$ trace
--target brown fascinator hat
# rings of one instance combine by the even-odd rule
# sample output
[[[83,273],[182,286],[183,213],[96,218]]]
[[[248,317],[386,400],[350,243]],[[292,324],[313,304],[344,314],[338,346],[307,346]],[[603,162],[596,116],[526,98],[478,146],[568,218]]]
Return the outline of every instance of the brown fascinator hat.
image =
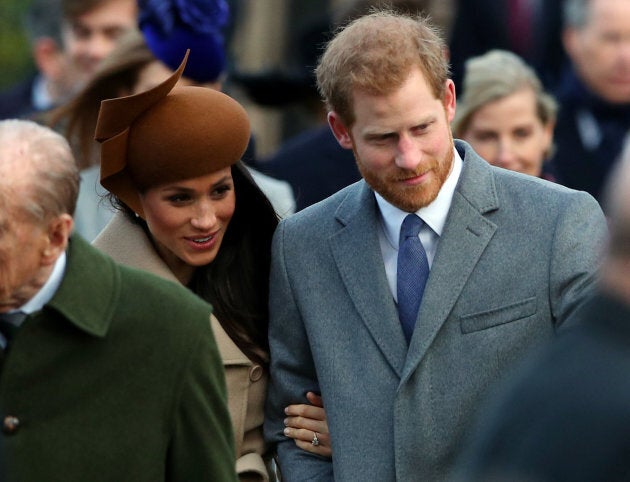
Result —
[[[140,196],[147,188],[205,175],[236,163],[245,151],[250,138],[250,124],[244,108],[232,98],[218,91],[204,87],[174,87],[182,75],[188,56],[188,51],[179,67],[167,80],[147,91],[126,97],[102,100],[94,138],[101,143],[101,184],[140,216],[144,217]]]

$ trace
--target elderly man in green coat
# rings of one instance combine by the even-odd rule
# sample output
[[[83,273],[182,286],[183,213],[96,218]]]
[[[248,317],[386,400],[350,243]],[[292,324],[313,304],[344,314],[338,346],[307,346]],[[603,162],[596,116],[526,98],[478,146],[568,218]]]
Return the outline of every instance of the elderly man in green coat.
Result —
[[[142,272],[120,266],[76,236],[70,236],[73,225],[72,215],[78,190],[78,175],[71,151],[64,139],[49,129],[27,121],[0,121],[0,417],[5,474],[0,474],[2,480],[26,482],[171,481],[235,481],[233,437],[227,408],[223,369],[209,323],[211,307],[184,288]]]

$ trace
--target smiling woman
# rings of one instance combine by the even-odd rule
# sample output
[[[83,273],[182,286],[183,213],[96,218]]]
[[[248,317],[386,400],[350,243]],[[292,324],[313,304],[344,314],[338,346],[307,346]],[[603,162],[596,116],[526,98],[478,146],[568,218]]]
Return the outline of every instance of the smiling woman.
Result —
[[[101,103],[95,137],[101,144],[101,183],[109,192],[112,203],[119,211],[92,244],[119,262],[182,284],[213,306],[212,326],[224,362],[229,407],[236,443],[236,469],[242,481],[274,480],[265,463],[271,460],[262,434],[263,406],[267,387],[268,345],[268,301],[271,240],[279,219],[272,205],[240,160],[249,139],[249,120],[242,106],[230,97],[216,90],[183,84],[181,77],[188,60],[187,55],[177,70],[152,88],[139,92],[136,85],[128,86],[135,94],[106,100]],[[324,410],[319,399],[311,397],[308,405],[291,406],[302,415],[292,426],[310,442],[303,449],[323,455],[331,453]],[[312,427],[319,432],[321,445],[312,446]]]
[[[242,480],[268,480],[269,475],[263,460],[266,450],[262,435],[262,408],[266,389],[268,354],[267,327],[267,305],[271,239],[278,221],[275,210],[241,164],[240,158],[248,143],[250,131],[247,113],[234,99],[218,91],[202,87],[182,86],[175,88],[186,64],[186,58],[176,72],[152,89],[134,95],[102,101],[95,136],[101,144],[101,183],[111,194],[112,200],[120,210],[93,244],[121,263],[145,270],[184,285],[213,305],[213,328],[224,362],[228,392],[228,402],[236,441],[237,469]]]
[[[468,142],[478,154],[491,164],[511,170],[539,177],[552,178],[545,161],[551,156],[557,107],[555,100],[543,90],[542,85],[535,73],[520,57],[508,51],[493,50],[483,55],[467,60],[463,85],[463,95],[458,103],[456,116],[452,123],[454,136]]]
[[[141,197],[142,204],[148,229],[152,233],[156,249],[181,283],[187,285],[193,277],[195,269],[210,263],[215,259],[235,210],[235,200],[234,185],[230,167],[195,178],[163,185],[148,189]]]

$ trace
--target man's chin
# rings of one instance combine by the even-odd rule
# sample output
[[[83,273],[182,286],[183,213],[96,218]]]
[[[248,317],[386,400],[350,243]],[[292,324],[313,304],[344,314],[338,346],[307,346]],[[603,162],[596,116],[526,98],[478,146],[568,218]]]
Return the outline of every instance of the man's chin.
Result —
[[[372,186],[374,190],[380,194],[387,201],[394,206],[406,212],[415,212],[424,207],[428,206],[436,199],[439,189],[435,189],[433,184],[420,186],[413,186],[402,189],[398,186],[392,187],[384,190],[381,186]]]
[[[0,301],[0,314],[2,313],[6,313],[10,311],[14,310],[22,306],[22,303],[21,303],[14,301],[10,301],[2,300],[4,301]]]

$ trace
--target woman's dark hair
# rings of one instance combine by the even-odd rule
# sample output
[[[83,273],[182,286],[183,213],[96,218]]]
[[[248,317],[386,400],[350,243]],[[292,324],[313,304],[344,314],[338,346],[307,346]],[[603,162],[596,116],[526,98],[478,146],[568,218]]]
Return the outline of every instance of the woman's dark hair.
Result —
[[[238,162],[232,168],[236,197],[236,208],[220,249],[214,261],[196,271],[189,285],[194,292],[212,304],[214,308],[214,313],[229,336],[249,358],[263,364],[267,364],[268,354],[268,310],[269,278],[272,236],[278,223],[278,217],[271,203],[254,181],[242,163]]]
[[[188,286],[196,294],[213,305],[213,312],[226,332],[239,348],[252,360],[263,365],[268,364],[268,310],[269,278],[272,236],[278,223],[278,217],[271,203],[255,182],[243,164],[239,162],[231,167],[235,189],[236,207],[219,251],[213,263],[197,268]],[[146,223],[120,202],[115,202],[117,208],[122,208],[129,218],[142,226],[149,235]]]

